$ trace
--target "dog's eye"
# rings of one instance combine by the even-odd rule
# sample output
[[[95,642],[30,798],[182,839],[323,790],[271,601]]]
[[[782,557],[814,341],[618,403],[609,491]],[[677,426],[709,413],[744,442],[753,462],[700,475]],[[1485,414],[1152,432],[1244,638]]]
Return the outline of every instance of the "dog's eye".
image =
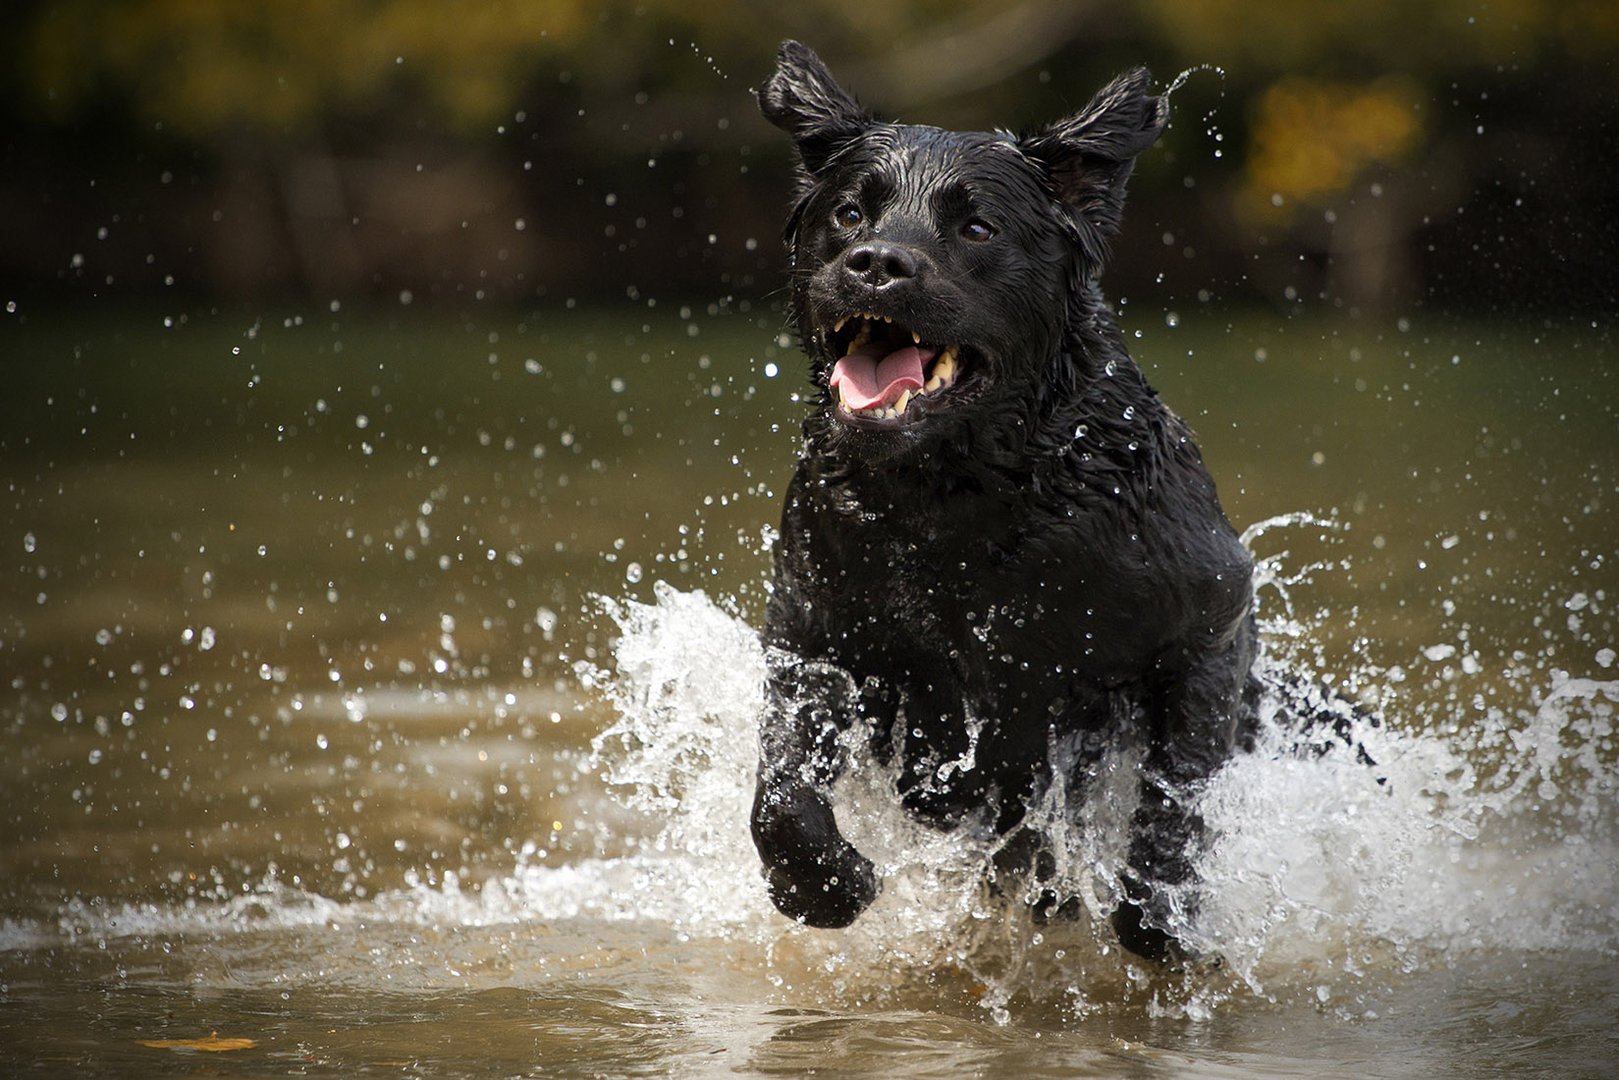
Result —
[[[852,205],[844,205],[835,211],[833,217],[834,222],[840,229],[852,229],[862,222],[863,216],[859,208]]]
[[[966,222],[960,230],[962,237],[972,242],[984,242],[994,237],[995,231],[991,226],[978,219],[974,218]]]

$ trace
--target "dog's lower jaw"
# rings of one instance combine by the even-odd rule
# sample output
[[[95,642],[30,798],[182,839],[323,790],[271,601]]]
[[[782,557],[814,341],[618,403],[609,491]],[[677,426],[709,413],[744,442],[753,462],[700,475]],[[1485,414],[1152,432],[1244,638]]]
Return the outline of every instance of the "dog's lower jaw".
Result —
[[[824,795],[802,782],[773,785],[762,779],[756,792],[752,818],[753,837],[764,864],[768,893],[774,905],[785,915],[815,928],[835,929],[849,926],[875,898],[880,888],[874,865],[838,833],[831,807]]]

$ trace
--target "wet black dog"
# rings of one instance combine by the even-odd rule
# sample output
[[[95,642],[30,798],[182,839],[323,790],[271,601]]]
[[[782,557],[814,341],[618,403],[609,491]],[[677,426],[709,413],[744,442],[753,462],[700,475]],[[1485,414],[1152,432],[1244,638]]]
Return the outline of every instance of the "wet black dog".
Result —
[[[1032,134],[962,133],[879,121],[857,105],[807,47],[788,41],[758,98],[765,117],[794,137],[800,165],[797,198],[787,229],[794,319],[821,398],[804,427],[804,452],[786,501],[765,633],[772,657],[752,829],[776,906],[819,928],[849,925],[879,891],[873,865],[838,833],[829,796],[844,754],[840,733],[870,725],[873,752],[899,764],[899,798],[909,812],[944,829],[968,821],[1014,840],[1004,850],[1038,854],[1042,840],[1022,836],[1026,809],[1060,778],[1076,794],[1106,748],[1128,738],[1141,749],[1141,792],[1112,924],[1128,949],[1152,957],[1175,951],[1170,893],[1188,889],[1203,829],[1190,801],[1240,740],[1254,708],[1251,561],[1225,517],[1188,428],[1160,400],[1129,356],[1097,284],[1135,158],[1154,143],[1168,120],[1167,99],[1149,95],[1144,70],[1122,75],[1076,114]]]

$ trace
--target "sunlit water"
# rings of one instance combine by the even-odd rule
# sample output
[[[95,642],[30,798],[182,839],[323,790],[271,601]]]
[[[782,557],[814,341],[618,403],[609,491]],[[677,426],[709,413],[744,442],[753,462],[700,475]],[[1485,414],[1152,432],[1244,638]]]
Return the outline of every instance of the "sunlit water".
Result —
[[[1203,860],[1204,899],[1183,930],[1205,959],[1166,971],[1119,953],[1100,919],[1041,926],[983,885],[984,844],[917,826],[895,810],[882,769],[859,763],[839,786],[840,821],[883,873],[883,895],[851,930],[825,933],[787,924],[766,901],[747,830],[764,659],[755,629],[777,501],[793,456],[797,377],[770,315],[683,314],[396,323],[208,318],[189,328],[42,320],[7,329],[6,532],[0,651],[7,683],[0,894],[0,1067],[86,1075],[461,1075],[831,1073],[1245,1076],[1615,1075],[1619,1070],[1619,667],[1615,667],[1619,452],[1612,350],[1599,327],[1501,337],[1475,328],[1373,331],[1264,321],[1148,333],[1137,349],[1166,396],[1197,426],[1232,515],[1260,558],[1266,663],[1277,709],[1327,683],[1382,716],[1353,730],[1377,765],[1340,750],[1299,755],[1285,721],[1222,772],[1202,803],[1216,839]],[[1123,799],[1100,799],[1064,828],[1063,882],[1100,917],[1119,856]],[[224,1054],[140,1045],[216,1032],[256,1043]],[[1129,791],[1128,761],[1103,789]]]

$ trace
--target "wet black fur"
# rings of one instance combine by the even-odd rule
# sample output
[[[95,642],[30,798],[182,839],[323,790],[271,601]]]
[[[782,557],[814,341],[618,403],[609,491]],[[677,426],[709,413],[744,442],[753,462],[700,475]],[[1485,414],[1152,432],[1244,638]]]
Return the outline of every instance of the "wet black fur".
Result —
[[[1165,886],[1189,886],[1203,826],[1188,804],[1242,738],[1254,709],[1251,561],[1225,517],[1188,427],[1163,404],[1130,357],[1097,283],[1135,157],[1154,143],[1168,120],[1167,99],[1149,94],[1145,70],[1121,75],[1077,114],[1030,134],[964,133],[879,121],[857,105],[807,47],[787,41],[758,97],[764,116],[794,137],[799,157],[797,198],[787,228],[793,314],[819,396],[804,426],[804,449],[786,500],[765,633],[772,656],[752,828],[774,903],[786,914],[822,928],[849,925],[879,891],[872,864],[838,833],[829,796],[845,752],[838,736],[860,720],[874,727],[873,752],[899,763],[898,797],[910,813],[946,829],[966,824],[1012,838],[1005,852],[1037,853],[1043,840],[1019,832],[1026,808],[1062,770],[1070,793],[1080,793],[1103,748],[1131,739],[1143,750],[1141,794],[1114,924],[1125,946],[1150,957],[1174,952]],[[912,423],[876,424],[841,417],[826,383],[840,347],[831,330],[838,319],[864,312],[887,315],[932,342],[961,344],[964,376],[938,404],[912,405]],[[970,222],[989,227],[989,239],[963,235]],[[970,718],[984,723],[973,746]],[[938,768],[971,757],[972,768]]]

